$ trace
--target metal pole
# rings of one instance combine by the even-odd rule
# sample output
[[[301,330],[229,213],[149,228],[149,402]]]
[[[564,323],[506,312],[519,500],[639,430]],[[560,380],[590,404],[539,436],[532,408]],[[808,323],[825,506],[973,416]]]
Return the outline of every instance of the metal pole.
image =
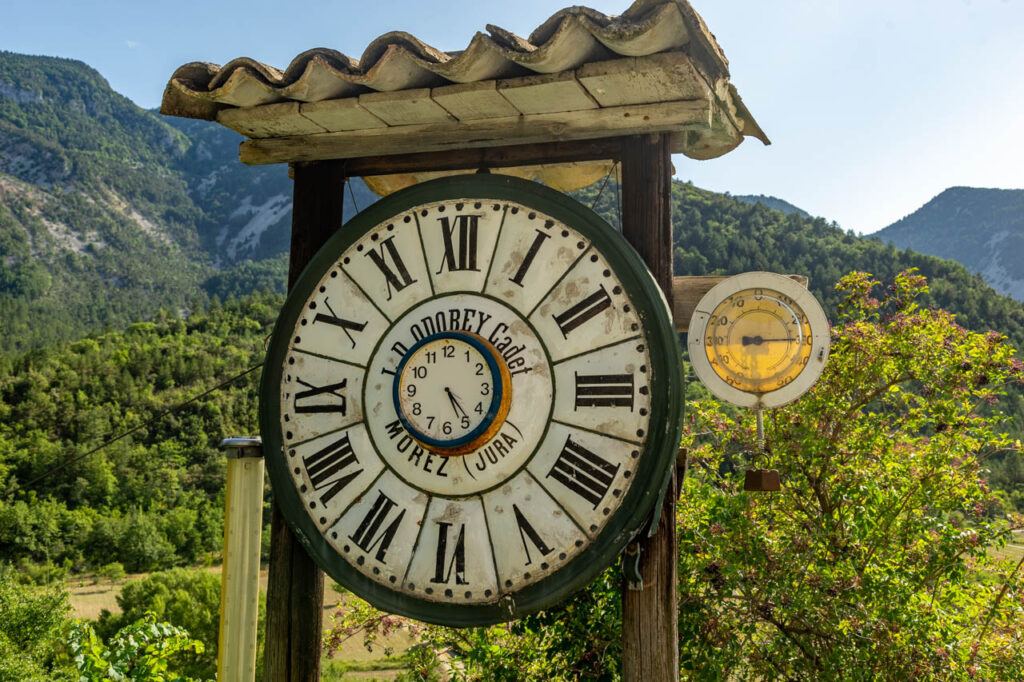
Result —
[[[261,437],[249,438],[226,438],[220,445],[226,450],[227,464],[227,476],[218,657],[218,679],[222,682],[250,682],[255,679],[258,619],[259,577],[264,478],[264,464]]]

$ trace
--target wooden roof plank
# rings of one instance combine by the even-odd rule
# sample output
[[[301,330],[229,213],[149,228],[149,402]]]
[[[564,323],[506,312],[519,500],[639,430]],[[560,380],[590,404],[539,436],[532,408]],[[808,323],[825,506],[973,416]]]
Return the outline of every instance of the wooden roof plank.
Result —
[[[431,90],[426,88],[390,92],[374,92],[359,96],[359,104],[378,118],[391,126],[402,126],[455,121],[456,119],[431,98]]]
[[[521,112],[499,93],[495,81],[474,82],[434,88],[431,93],[432,99],[459,120],[471,120],[512,116],[517,116]]]
[[[711,96],[711,90],[684,53],[676,52],[642,57],[629,58],[588,64],[577,70],[576,77],[594,99],[603,107],[686,99],[707,98]]]
[[[578,111],[598,108],[598,103],[588,94],[586,90],[576,79],[573,70],[557,73],[500,80],[496,83],[498,92],[524,114],[541,114]]]
[[[246,164],[257,164],[380,156],[483,147],[599,138],[612,136],[697,129],[706,130],[712,124],[713,104],[706,100],[686,100],[649,104],[456,122],[451,121],[332,133],[250,140],[240,145],[240,158]]]
[[[250,138],[261,138],[276,137],[281,135],[312,134],[325,132],[328,130],[302,115],[300,103],[296,102],[284,102],[251,107],[222,109],[217,114],[217,122]]]
[[[384,128],[388,125],[361,106],[357,98],[348,98],[303,104],[300,110],[305,117],[321,126],[328,132],[345,131],[365,129]]]

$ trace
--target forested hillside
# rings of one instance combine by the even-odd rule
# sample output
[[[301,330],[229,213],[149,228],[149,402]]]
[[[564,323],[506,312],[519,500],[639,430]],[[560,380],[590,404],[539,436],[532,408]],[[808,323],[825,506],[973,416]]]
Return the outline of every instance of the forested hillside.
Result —
[[[280,295],[256,295],[198,312],[183,320],[173,311],[159,311],[151,322],[10,358],[0,358],[0,559],[33,565],[64,564],[82,569],[117,561],[133,572],[199,561],[221,550],[225,461],[218,445],[224,436],[254,433],[258,370],[170,415],[161,413],[262,362],[263,344],[282,301]],[[78,458],[112,437],[144,424],[143,428],[96,453]]]

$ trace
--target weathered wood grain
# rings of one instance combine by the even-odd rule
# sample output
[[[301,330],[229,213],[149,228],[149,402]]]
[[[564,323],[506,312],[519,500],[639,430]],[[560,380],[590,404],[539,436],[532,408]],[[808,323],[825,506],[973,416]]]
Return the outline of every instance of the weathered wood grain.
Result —
[[[497,83],[497,91],[525,115],[587,110],[598,108],[598,104],[587,92],[577,80],[572,70],[558,73],[539,75],[500,80]]]
[[[329,132],[379,128],[386,128],[387,124],[362,107],[358,98],[349,98],[302,104],[301,109],[302,115],[319,125]]]
[[[223,109],[217,113],[217,122],[250,138],[262,138],[293,134],[310,134],[326,132],[328,130],[302,114],[299,102],[284,102],[254,107]]]
[[[316,682],[320,676],[324,575],[305,551],[288,526],[275,502],[273,506],[267,600],[264,679],[285,682]],[[299,164],[294,167],[293,217],[289,273],[290,289],[308,262],[323,244],[342,224],[343,193],[345,178],[342,165],[336,162],[322,162],[311,164]]]
[[[643,530],[635,542],[641,553],[639,564],[644,590],[623,589],[623,679],[629,682],[660,682],[677,680],[679,667],[677,613],[677,539],[674,522],[678,483],[673,469],[663,503],[654,512],[658,517],[657,533],[651,538]],[[673,296],[672,259],[671,186],[672,168],[668,135],[646,135],[624,140],[622,155],[622,233],[643,259],[671,305]]]
[[[359,105],[390,126],[409,126],[424,124],[458,121],[440,105],[432,99],[429,87],[391,92],[374,92],[359,96]]]
[[[390,155],[588,139],[656,132],[677,131],[688,128],[707,128],[711,123],[712,103],[705,100],[682,100],[652,104],[604,108],[585,111],[552,113],[458,122],[452,121],[300,136],[249,140],[240,146],[240,158],[245,163],[254,165],[292,161],[304,161]]]
[[[462,121],[517,116],[521,113],[497,90],[496,81],[489,81],[464,83],[434,88],[431,94],[433,99],[456,118]]]
[[[684,53],[673,52],[649,56],[589,63],[577,70],[576,77],[594,99],[603,107],[650,103],[683,99],[712,99],[711,90]]]

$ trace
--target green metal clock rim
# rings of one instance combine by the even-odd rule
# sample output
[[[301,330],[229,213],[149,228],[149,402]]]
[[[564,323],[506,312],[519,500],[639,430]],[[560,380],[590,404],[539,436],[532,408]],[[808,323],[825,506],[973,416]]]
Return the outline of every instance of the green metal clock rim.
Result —
[[[444,178],[412,186],[377,202],[350,220],[315,254],[290,291],[273,331],[260,386],[259,421],[275,500],[300,543],[322,568],[378,608],[424,621],[455,626],[473,626],[497,623],[553,606],[596,579],[644,525],[671,474],[682,430],[683,375],[679,342],[663,294],[640,257],[616,231],[594,212],[567,196],[539,184],[507,176],[482,174]],[[280,385],[292,332],[307,300],[321,279],[336,263],[340,254],[375,226],[420,204],[467,198],[516,202],[534,209],[586,235],[614,270],[643,322],[642,336],[648,346],[651,423],[647,450],[638,463],[630,489],[593,542],[577,556],[550,575],[497,602],[483,605],[445,604],[399,593],[363,575],[332,549],[306,510],[288,470],[280,429]]]

